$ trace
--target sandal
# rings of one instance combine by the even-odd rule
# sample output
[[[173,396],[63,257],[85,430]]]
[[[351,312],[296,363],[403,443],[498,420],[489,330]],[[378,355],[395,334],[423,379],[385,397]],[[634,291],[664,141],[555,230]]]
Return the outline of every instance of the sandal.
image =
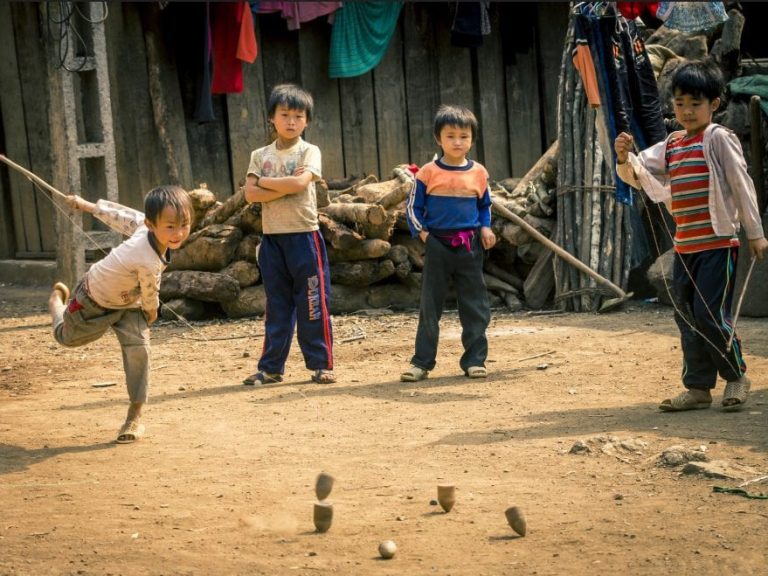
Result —
[[[413,382],[420,381],[427,378],[429,371],[414,365],[411,366],[411,367],[400,375],[400,380],[404,382]]]
[[[674,412],[709,408],[712,402],[711,394],[708,390],[688,389],[673,398],[663,400],[659,407],[660,411]]]
[[[483,366],[471,366],[465,371],[465,375],[470,378],[483,378],[487,377],[487,369]]]
[[[311,376],[311,380],[316,383],[323,384],[330,384],[336,382],[336,378],[332,370],[320,369],[316,369]]]
[[[70,295],[70,291],[68,287],[64,283],[60,282],[56,282],[53,287],[53,290],[59,293],[61,297],[62,303],[66,304],[69,299]]]
[[[751,380],[745,376],[742,376],[737,380],[726,383],[722,402],[723,410],[729,412],[740,411],[747,402],[749,393],[751,386]]]
[[[144,425],[135,420],[131,420],[124,423],[120,430],[116,439],[116,443],[121,444],[125,444],[132,443],[140,439],[144,435],[145,429]]]
[[[249,376],[243,380],[243,385],[254,385],[258,384],[261,385],[279,383],[283,381],[282,375],[278,373],[270,373],[259,371],[258,372]]]

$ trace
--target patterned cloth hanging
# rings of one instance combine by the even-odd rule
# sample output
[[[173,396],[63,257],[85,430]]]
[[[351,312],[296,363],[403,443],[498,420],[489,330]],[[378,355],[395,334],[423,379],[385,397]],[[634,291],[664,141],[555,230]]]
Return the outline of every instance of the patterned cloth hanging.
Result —
[[[675,29],[690,34],[696,34],[705,32],[728,20],[727,14],[722,1],[694,2],[669,1],[660,3],[656,15],[669,28]]]

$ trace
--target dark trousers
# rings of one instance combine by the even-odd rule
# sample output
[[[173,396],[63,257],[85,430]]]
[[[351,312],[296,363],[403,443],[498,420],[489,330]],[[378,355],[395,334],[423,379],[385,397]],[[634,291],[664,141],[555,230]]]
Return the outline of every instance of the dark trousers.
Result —
[[[686,388],[708,390],[715,387],[718,374],[727,381],[737,380],[746,370],[739,338],[734,336],[731,352],[726,352],[727,342],[733,330],[731,309],[735,282],[738,247],[704,251],[691,254],[675,254],[672,287],[672,295],[676,303],[675,319],[680,331],[683,356],[682,380]]]
[[[332,328],[328,306],[331,284],[325,244],[319,231],[314,232],[264,235],[259,252],[259,262],[266,294],[265,333],[262,354],[257,367],[262,372],[283,374],[295,327],[297,327],[298,342],[308,370],[333,369]]]
[[[484,366],[488,351],[488,344],[485,332],[490,321],[490,305],[482,269],[484,255],[479,233],[472,238],[472,252],[468,251],[464,246],[449,247],[430,234],[426,240],[424,266],[422,276],[421,300],[419,320],[416,338],[415,353],[411,361],[413,365],[430,371],[435,367],[439,336],[439,324],[451,279],[457,296],[459,317],[462,328],[462,341],[464,352],[460,360],[460,366],[464,371],[473,366]]]

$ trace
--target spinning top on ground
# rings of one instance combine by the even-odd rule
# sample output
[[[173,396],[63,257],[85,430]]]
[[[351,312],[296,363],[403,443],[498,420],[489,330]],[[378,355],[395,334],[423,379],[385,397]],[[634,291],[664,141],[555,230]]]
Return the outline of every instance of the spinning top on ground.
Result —
[[[397,547],[394,541],[390,540],[385,540],[380,543],[378,549],[380,556],[384,559],[391,559],[395,554],[397,550]]]
[[[317,499],[322,501],[328,497],[333,487],[334,481],[334,477],[322,471],[316,478],[315,489]]]
[[[326,502],[319,502],[314,504],[314,508],[313,521],[317,531],[321,533],[328,531],[331,526],[333,515],[333,504]]]
[[[455,486],[451,484],[441,484],[437,486],[438,496],[438,501],[440,505],[446,513],[450,512],[456,501],[455,492]]]
[[[506,517],[509,524],[514,531],[521,536],[525,536],[527,528],[526,520],[522,511],[519,507],[514,506],[507,509],[505,512]]]

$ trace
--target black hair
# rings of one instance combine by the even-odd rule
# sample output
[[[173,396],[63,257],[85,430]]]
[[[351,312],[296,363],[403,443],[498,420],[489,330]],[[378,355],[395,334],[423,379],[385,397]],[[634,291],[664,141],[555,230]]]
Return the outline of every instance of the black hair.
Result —
[[[164,185],[150,190],[147,194],[144,201],[144,209],[145,217],[151,222],[156,224],[159,219],[161,214],[166,207],[172,207],[177,215],[178,222],[192,222],[193,211],[190,197],[184,189],[178,186],[172,185]]]
[[[435,137],[439,140],[441,131],[445,126],[456,126],[462,128],[470,128],[473,140],[476,139],[478,128],[478,122],[473,112],[464,106],[442,104],[437,111],[434,120],[433,132]]]
[[[276,85],[271,92],[268,101],[268,118],[273,118],[278,105],[283,105],[293,110],[300,110],[305,112],[307,117],[307,121],[311,121],[314,103],[313,98],[310,93],[297,85],[289,83]]]
[[[724,88],[724,79],[719,67],[711,60],[697,60],[684,63],[675,70],[671,82],[672,93],[687,94],[696,97],[704,97],[711,101],[720,97]]]

